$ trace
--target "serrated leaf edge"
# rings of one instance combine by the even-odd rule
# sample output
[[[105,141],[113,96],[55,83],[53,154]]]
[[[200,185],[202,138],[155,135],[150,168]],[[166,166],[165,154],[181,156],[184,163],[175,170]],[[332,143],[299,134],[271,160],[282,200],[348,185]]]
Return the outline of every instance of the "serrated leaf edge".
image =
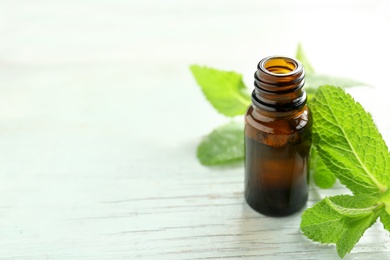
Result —
[[[360,156],[357,154],[352,144],[344,130],[341,126],[338,119],[335,115],[333,110],[331,106],[330,106],[327,98],[324,99],[331,113],[337,124],[337,126],[341,131],[349,146],[354,155],[358,161],[360,165],[369,178],[372,180],[381,193],[385,193],[387,190],[389,188],[379,182],[373,175],[366,167],[361,160]],[[328,85],[326,86],[329,86],[334,87],[343,91],[342,88],[334,86]],[[347,94],[354,102],[360,104],[354,100],[349,94]]]

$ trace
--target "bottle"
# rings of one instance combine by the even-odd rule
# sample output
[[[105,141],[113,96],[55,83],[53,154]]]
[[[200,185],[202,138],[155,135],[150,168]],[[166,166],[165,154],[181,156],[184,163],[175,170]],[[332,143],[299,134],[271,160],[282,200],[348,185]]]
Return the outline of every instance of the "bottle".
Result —
[[[255,88],[252,94],[252,103],[248,109],[245,118],[245,198],[250,207],[262,214],[270,216],[285,216],[290,215],[298,211],[306,204],[308,196],[308,164],[311,142],[312,117],[309,109],[306,104],[306,94],[303,89],[305,73],[302,64],[297,60],[285,57],[273,56],[262,59],[259,63],[255,75]]]

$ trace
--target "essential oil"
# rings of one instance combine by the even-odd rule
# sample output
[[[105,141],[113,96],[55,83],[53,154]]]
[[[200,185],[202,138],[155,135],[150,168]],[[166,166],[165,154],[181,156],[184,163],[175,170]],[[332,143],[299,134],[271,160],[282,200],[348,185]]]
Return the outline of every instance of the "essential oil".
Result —
[[[245,115],[245,197],[248,204],[255,210],[265,215],[274,216],[284,216],[292,214],[300,210],[306,203],[308,195],[308,169],[311,140],[311,130],[312,120],[310,111],[306,104],[306,94],[303,89],[305,72],[301,63],[293,58],[271,56],[260,61],[255,76],[255,88],[252,94],[252,104]]]

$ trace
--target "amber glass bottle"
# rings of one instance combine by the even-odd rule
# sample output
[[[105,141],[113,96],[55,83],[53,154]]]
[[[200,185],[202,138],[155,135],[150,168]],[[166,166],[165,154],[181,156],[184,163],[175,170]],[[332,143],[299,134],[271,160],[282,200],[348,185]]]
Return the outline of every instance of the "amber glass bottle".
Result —
[[[265,215],[274,216],[284,216],[292,214],[302,208],[306,203],[308,195],[308,164],[311,142],[311,133],[312,119],[311,114],[306,104],[306,94],[303,89],[305,72],[301,63],[297,60],[291,58],[272,56],[264,59],[259,62],[255,76],[255,88],[252,94],[252,104],[245,115],[245,197],[248,204],[255,210]]]

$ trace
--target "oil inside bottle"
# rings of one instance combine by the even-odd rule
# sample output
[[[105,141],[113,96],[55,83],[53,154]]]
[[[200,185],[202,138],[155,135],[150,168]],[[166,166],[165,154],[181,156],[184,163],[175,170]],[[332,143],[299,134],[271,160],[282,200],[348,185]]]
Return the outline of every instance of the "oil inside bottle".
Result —
[[[264,144],[246,136],[246,141],[245,190],[245,197],[248,204],[255,210],[265,215],[272,216],[284,216],[289,215],[299,210],[305,205],[308,195],[308,162],[311,140],[307,140],[296,144],[291,144],[281,147],[275,147]]]

